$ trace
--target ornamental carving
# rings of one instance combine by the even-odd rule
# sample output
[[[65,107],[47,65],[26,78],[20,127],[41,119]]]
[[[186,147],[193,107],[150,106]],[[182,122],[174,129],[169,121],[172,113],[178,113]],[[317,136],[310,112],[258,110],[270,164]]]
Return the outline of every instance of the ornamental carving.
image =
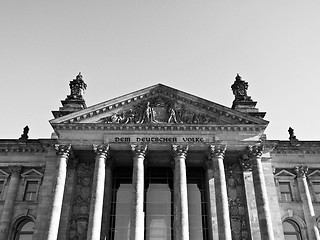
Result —
[[[211,160],[212,158],[216,158],[218,157],[223,158],[226,150],[226,145],[210,145],[209,148],[209,153]]]
[[[225,166],[226,181],[227,183],[227,189],[229,208],[231,223],[232,239],[236,239],[247,240],[251,239],[250,235],[249,222],[249,218],[244,184],[243,175],[240,164],[229,164]]]
[[[77,166],[75,180],[75,187],[73,199],[72,204],[72,214],[70,220],[69,236],[68,239],[75,240],[83,240],[87,239],[87,230],[89,218],[90,207],[92,186],[94,164],[79,163]]]
[[[134,106],[130,109],[113,113],[111,116],[105,117],[100,119],[99,122],[105,123],[126,124],[157,124],[161,123],[182,124],[207,124],[216,122],[215,118],[207,115],[190,110],[187,110],[183,104],[178,104],[171,100],[167,98],[161,96],[157,96]]]
[[[141,144],[132,144],[131,146],[131,150],[135,157],[145,157],[145,156],[147,149],[147,145]]]
[[[263,155],[262,154],[263,146],[259,145],[248,145],[246,149],[244,158],[254,159],[259,158]]]
[[[64,157],[68,157],[71,149],[71,145],[69,144],[70,145],[55,144],[55,148],[57,155],[59,155]]]
[[[189,149],[189,146],[187,145],[172,145],[172,147],[174,158],[178,157],[182,157],[186,158],[188,149]]]
[[[109,147],[109,145],[99,145],[93,144],[93,149],[94,151],[97,155],[105,157],[105,158],[108,157]]]
[[[83,100],[83,93],[84,91],[87,87],[86,83],[83,81],[83,77],[80,72],[76,77],[76,79],[74,79],[69,83],[70,91],[70,95],[67,96],[66,100]]]
[[[240,101],[252,101],[251,97],[247,95],[248,84],[249,83],[242,80],[241,75],[240,77],[238,73],[234,80],[236,80],[231,87],[234,95],[235,96],[235,100],[233,100],[237,102]]]
[[[306,166],[295,166],[294,169],[297,175],[297,177],[306,177],[306,175],[308,171],[308,167]]]

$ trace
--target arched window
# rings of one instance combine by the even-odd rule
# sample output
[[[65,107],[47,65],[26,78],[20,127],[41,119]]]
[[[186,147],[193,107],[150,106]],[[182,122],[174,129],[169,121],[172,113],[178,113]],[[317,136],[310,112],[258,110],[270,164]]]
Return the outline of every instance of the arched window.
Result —
[[[25,219],[18,223],[18,224],[16,228],[14,240],[32,240],[33,236],[34,228],[34,222],[33,222],[29,219]]]
[[[298,224],[291,220],[287,220],[283,222],[283,227],[285,238],[285,240],[301,240],[301,236],[300,229],[298,225]]]

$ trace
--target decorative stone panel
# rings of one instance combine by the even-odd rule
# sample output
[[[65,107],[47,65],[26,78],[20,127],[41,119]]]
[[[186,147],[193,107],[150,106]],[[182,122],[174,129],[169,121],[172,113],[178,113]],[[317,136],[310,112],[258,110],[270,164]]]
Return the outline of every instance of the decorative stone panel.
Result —
[[[70,220],[69,236],[68,240],[86,240],[87,236],[87,231],[89,218],[91,195],[92,185],[94,164],[90,164],[80,163],[76,170],[75,189],[73,198],[72,213]]]
[[[232,237],[233,240],[251,240],[250,231],[250,227],[248,213],[246,197],[242,171],[240,164],[229,164],[225,166],[225,168],[227,185],[227,189],[229,206],[230,219],[231,223]]]

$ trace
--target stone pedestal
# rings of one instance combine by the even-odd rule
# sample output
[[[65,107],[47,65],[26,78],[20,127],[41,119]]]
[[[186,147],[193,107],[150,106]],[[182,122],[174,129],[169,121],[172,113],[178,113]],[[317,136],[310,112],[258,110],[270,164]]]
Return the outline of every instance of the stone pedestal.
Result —
[[[131,211],[130,234],[130,240],[144,240],[144,213],[143,209],[144,205],[144,164],[145,154],[147,149],[147,145],[130,145],[133,153],[133,168],[132,185],[133,189],[132,198]]]
[[[13,211],[14,209],[14,205],[16,200],[17,192],[19,185],[20,174],[22,167],[20,166],[13,166],[9,168],[10,172],[10,180],[9,184],[6,198],[4,203],[2,212],[0,220],[0,239],[7,239],[8,237],[9,228],[12,218]]]
[[[218,219],[218,226],[219,240],[231,240],[232,238],[230,221],[229,210],[227,190],[225,174],[224,165],[223,158],[224,160],[224,154],[227,146],[221,145],[211,145],[209,149],[214,171],[214,181],[216,200],[216,207]]]
[[[317,226],[316,218],[309,189],[306,175],[308,170],[308,166],[296,166],[295,169],[297,175],[298,185],[300,193],[301,198],[303,203],[303,209],[305,217],[309,239],[320,240],[320,235]]]
[[[89,219],[87,237],[88,240],[100,240],[103,209],[104,192],[105,180],[105,163],[109,149],[109,145],[93,145],[93,149],[96,154],[94,175],[92,189],[91,201]]]
[[[272,219],[269,206],[268,195],[266,187],[265,182],[263,171],[262,162],[261,155],[262,157],[262,146],[248,146],[246,154],[249,158],[248,160],[252,166],[252,173],[256,203],[258,214],[260,230],[261,240],[274,240],[274,237],[272,223]]]
[[[51,212],[50,210],[49,213],[51,217],[49,221],[49,229],[48,231],[46,240],[57,240],[58,233],[59,229],[59,225],[60,219],[63,200],[63,196],[64,192],[66,178],[67,166],[67,162],[69,157],[69,153],[71,148],[71,145],[55,145],[56,150],[58,155],[58,168],[57,172],[56,183],[54,191],[54,195],[53,200]]]
[[[188,202],[187,187],[186,168],[186,164],[185,162],[187,154],[188,148],[187,144],[185,146],[173,145],[174,163],[174,222],[174,240],[189,240],[189,232],[188,209]]]

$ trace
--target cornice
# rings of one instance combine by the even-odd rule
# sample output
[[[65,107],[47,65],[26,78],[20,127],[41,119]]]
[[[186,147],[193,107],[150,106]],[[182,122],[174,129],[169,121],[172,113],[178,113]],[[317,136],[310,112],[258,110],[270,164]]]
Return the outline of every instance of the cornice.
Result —
[[[289,141],[280,141],[270,140],[265,142],[270,143],[274,143],[275,147],[271,153],[271,154],[276,155],[299,154],[320,154],[320,141],[300,141],[296,142],[293,144]]]
[[[28,139],[27,141],[23,141],[14,139],[1,139],[0,142],[0,152],[23,152],[27,153],[31,152],[33,153],[37,152],[39,153],[47,151],[48,148],[52,148],[56,142],[56,140],[54,139]]]
[[[100,130],[107,131],[198,131],[212,131],[216,132],[220,131],[243,132],[259,132],[265,130],[266,126],[264,125],[203,125],[183,125],[163,124],[159,125],[155,124],[113,124],[83,123],[79,123],[67,124],[61,123],[63,124],[51,124],[55,130],[77,130],[81,131],[85,130],[92,131],[102,131]]]

